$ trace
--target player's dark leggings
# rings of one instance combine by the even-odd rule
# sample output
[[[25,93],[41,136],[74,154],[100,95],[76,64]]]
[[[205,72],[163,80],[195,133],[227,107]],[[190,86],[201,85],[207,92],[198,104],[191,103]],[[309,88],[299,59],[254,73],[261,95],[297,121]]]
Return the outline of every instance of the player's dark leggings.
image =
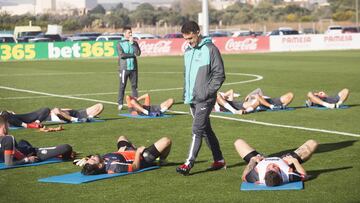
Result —
[[[37,148],[32,146],[28,141],[24,140],[20,140],[18,143],[16,148],[22,153],[26,156],[37,156],[41,162],[42,161],[56,157],[62,158],[66,160],[71,158],[72,151],[72,147],[70,145],[66,144],[58,145],[59,146],[45,147]]]
[[[41,161],[56,157],[61,158],[65,160],[71,159],[72,149],[72,147],[71,146],[67,144],[62,144],[64,145],[60,145],[52,147],[36,148],[36,155],[39,159]]]
[[[3,112],[2,114],[11,126],[16,126],[21,127],[21,124],[24,123],[31,123],[37,120],[38,120],[41,122],[45,120],[50,115],[50,111],[52,111],[48,108],[42,108],[36,111],[24,114],[14,114],[6,112]]]

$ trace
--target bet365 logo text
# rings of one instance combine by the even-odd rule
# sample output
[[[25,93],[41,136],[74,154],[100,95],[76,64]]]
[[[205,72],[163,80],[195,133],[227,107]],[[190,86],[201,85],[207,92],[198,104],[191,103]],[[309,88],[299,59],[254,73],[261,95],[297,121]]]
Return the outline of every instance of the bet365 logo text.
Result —
[[[113,49],[114,43],[115,42],[97,42],[93,43],[87,42],[84,42],[80,43],[75,43],[69,46],[60,46],[54,43],[49,43],[48,46],[48,55],[50,59],[55,58],[80,58],[101,57],[109,57],[114,56],[115,52],[114,47]]]
[[[34,44],[14,44],[16,45],[2,44],[4,45],[0,45],[0,59],[1,61],[14,60],[33,59],[36,57],[35,46]]]

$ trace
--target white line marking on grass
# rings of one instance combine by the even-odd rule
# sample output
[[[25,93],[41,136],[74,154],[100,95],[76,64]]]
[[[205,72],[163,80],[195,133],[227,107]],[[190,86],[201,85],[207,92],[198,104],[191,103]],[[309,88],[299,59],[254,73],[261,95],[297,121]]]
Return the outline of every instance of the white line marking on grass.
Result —
[[[53,97],[65,98],[70,99],[82,100],[89,101],[97,102],[109,104],[116,104],[117,106],[117,103],[113,102],[106,101],[93,99],[84,98],[71,96],[61,95],[49,93],[43,92],[34,91],[30,90],[21,89],[8,87],[2,86],[0,86],[0,89],[10,90],[20,92],[25,92],[27,93],[38,94]]]
[[[230,85],[248,83],[258,81],[263,79],[263,76],[253,74],[237,73],[227,73],[227,75],[233,75],[237,76],[242,75],[246,76],[255,77],[255,79],[248,80],[236,82],[228,83],[224,83],[223,86]],[[118,94],[118,92],[110,92],[106,93],[85,93],[81,94],[61,95],[64,96],[70,96],[68,97],[77,96],[88,96],[107,95]],[[50,95],[46,95],[48,96],[43,96],[13,97],[8,97],[0,98],[0,100],[6,100],[27,99],[33,99],[40,98],[53,97]],[[153,92],[166,91],[181,90],[184,88],[182,87],[179,87],[175,88],[155,89],[143,90],[139,90],[139,92]],[[172,74],[177,73],[182,74],[182,72],[143,72],[141,73],[160,74]],[[45,73],[43,74],[34,74],[32,75],[62,75],[60,74],[72,75],[69,73]],[[114,72],[83,72],[83,74],[112,73],[116,73]],[[31,76],[32,74],[28,74],[29,75],[23,74],[15,74],[9,76]],[[6,76],[6,74],[0,74],[0,78],[2,76]],[[127,94],[130,91],[126,91]],[[82,74],[80,73],[74,73],[77,74]]]
[[[25,76],[50,76],[67,75],[81,75],[98,74],[113,74],[116,72],[59,72],[57,73],[32,73],[14,74],[0,74],[0,77],[8,77]]]
[[[214,118],[218,118],[228,120],[243,122],[261,125],[275,127],[277,127],[295,129],[303,130],[308,131],[318,132],[332,134],[342,135],[356,137],[360,137],[360,134],[351,133],[336,131],[320,129],[303,127],[299,126],[284,125],[278,124],[268,123],[259,121],[255,121],[243,119],[229,117],[213,115],[209,115]],[[88,101],[98,102],[108,104],[118,105],[117,104],[116,102],[112,102],[101,100],[91,99],[78,97],[62,95],[53,94],[49,93],[34,91],[22,89],[0,86],[0,89],[12,90],[13,91],[24,92],[43,95],[62,98],[81,100]],[[176,111],[171,111],[171,110],[168,112],[183,114],[189,114],[188,112]]]

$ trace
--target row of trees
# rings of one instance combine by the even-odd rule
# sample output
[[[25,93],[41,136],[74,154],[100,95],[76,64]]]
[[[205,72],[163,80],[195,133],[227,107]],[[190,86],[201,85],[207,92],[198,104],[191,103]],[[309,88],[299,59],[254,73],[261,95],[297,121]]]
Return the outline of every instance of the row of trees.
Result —
[[[165,24],[173,26],[182,24],[188,20],[197,20],[198,14],[201,10],[201,2],[192,0],[180,0],[175,2],[171,8],[154,8],[151,4],[145,3],[138,6],[136,10],[130,11],[119,4],[108,12],[100,5],[99,5],[85,15],[76,17],[72,16],[63,16],[46,14],[34,16],[30,15],[14,16],[4,13],[0,14],[0,29],[11,30],[16,25],[26,25],[30,21],[37,25],[44,26],[48,24],[58,24],[63,25],[64,30],[71,31],[81,29],[85,27],[98,28],[120,28],[126,25],[163,25]],[[281,22],[306,22],[317,21],[321,19],[332,19],[336,21],[355,21],[355,1],[349,0],[328,0],[331,6],[323,7],[314,6],[310,9],[300,7],[296,5],[289,5],[283,6],[279,0],[264,0],[256,7],[246,4],[237,3],[224,10],[218,11],[210,8],[210,24],[234,25],[252,23]]]

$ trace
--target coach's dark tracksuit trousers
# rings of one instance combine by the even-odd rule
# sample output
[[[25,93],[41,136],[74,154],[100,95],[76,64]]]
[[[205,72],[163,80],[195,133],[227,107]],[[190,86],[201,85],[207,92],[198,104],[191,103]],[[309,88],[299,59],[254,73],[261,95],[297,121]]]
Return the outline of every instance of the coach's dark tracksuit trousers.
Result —
[[[218,140],[216,136],[211,127],[210,120],[209,116],[215,103],[215,100],[211,102],[206,102],[194,104],[190,104],[190,110],[193,117],[192,132],[192,140],[188,157],[185,164],[191,167],[193,167],[196,158],[201,147],[202,141],[203,136],[206,142],[212,153],[214,161],[218,161],[223,159],[223,157]]]
[[[131,83],[132,95],[134,97],[138,97],[138,89],[137,91],[138,85],[138,73],[137,69],[135,70],[119,70],[120,73],[119,74],[120,82],[119,84],[118,103],[120,105],[124,104],[123,103],[124,96],[127,83],[128,78],[129,79]]]

